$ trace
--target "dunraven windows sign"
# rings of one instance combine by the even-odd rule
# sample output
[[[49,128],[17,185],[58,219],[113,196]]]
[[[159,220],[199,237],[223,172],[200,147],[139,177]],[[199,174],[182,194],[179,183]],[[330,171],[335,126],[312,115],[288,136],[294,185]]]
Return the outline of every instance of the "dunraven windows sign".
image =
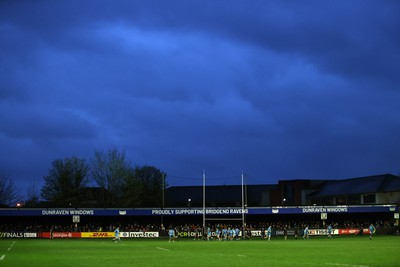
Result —
[[[26,209],[8,208],[0,209],[0,216],[77,216],[75,215],[84,216],[186,216],[190,215],[195,216],[201,216],[205,213],[206,215],[227,216],[255,215],[292,214],[335,213],[356,213],[399,212],[399,208],[395,205],[372,205],[370,206],[314,206],[292,207],[279,207],[249,208],[245,209],[239,208],[181,208],[166,208],[144,209]]]

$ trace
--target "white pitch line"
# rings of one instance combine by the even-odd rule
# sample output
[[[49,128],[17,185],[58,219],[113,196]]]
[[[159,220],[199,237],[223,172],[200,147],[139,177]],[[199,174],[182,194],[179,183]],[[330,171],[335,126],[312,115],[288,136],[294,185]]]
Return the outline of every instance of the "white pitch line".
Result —
[[[163,248],[159,247],[157,247],[157,249],[165,251],[170,251],[170,249]]]
[[[236,256],[241,257],[246,257],[248,256],[239,254]]]
[[[10,251],[15,243],[15,240],[10,246],[8,249],[8,251]]]
[[[6,255],[2,255],[0,258],[0,261],[4,260],[5,256]]]
[[[369,267],[371,266],[363,265],[355,265],[347,264],[331,263],[326,263],[326,265],[338,266],[349,267]]]

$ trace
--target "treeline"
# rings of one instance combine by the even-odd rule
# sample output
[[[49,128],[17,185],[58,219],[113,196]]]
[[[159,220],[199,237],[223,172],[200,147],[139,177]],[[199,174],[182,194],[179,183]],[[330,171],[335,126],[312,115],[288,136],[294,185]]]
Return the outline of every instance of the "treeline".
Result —
[[[106,151],[95,151],[94,156],[90,161],[76,157],[68,157],[61,159],[57,159],[53,161],[47,175],[43,177],[44,181],[44,186],[39,189],[34,184],[29,188],[27,198],[20,204],[26,207],[91,207],[95,208],[128,207],[158,207],[162,206],[163,198],[163,190],[165,187],[166,174],[155,167],[151,166],[132,166],[130,162],[126,159],[125,153],[114,149]],[[15,206],[11,203],[18,200],[18,195],[12,179],[4,173],[0,173],[0,206]]]

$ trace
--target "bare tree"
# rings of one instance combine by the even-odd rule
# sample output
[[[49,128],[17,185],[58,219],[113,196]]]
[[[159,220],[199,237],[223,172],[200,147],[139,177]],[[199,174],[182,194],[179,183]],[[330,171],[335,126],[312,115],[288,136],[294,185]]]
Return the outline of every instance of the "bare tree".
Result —
[[[95,156],[91,164],[91,172],[93,180],[97,183],[97,185],[104,189],[103,195],[100,200],[100,206],[107,207],[114,207],[122,205],[122,189],[124,182],[129,175],[131,167],[130,168],[130,163],[126,160],[124,152],[120,152],[116,149],[113,149],[106,152],[99,151],[95,151]]]
[[[89,180],[88,175],[89,171],[89,167],[85,160],[74,157],[70,157],[72,158],[58,159],[52,162],[52,168],[49,169],[49,174],[44,177],[45,183],[41,191],[41,196],[52,204],[61,207],[76,206],[80,205],[83,199],[83,188],[88,184]]]
[[[3,171],[1,171],[0,174],[0,206],[11,206],[13,202],[14,202],[18,199],[16,188],[14,183],[10,176]]]
[[[27,195],[27,199],[24,206],[34,208],[32,207],[37,207],[40,201],[40,189],[37,182],[36,181],[32,181],[31,185],[28,188]]]

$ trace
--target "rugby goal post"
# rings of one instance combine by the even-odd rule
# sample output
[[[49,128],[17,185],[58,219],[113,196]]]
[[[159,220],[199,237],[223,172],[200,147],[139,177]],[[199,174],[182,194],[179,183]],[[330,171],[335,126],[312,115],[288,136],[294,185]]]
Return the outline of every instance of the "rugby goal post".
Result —
[[[242,235],[242,240],[246,239],[245,238],[246,223],[245,222],[245,202],[244,183],[244,175],[242,170],[241,179],[241,218],[236,217],[234,218],[224,218],[226,217],[217,218],[213,217],[207,218],[206,213],[206,174],[204,169],[203,171],[203,233],[205,232],[206,226],[206,221],[241,221],[242,223],[242,231],[241,229]]]

